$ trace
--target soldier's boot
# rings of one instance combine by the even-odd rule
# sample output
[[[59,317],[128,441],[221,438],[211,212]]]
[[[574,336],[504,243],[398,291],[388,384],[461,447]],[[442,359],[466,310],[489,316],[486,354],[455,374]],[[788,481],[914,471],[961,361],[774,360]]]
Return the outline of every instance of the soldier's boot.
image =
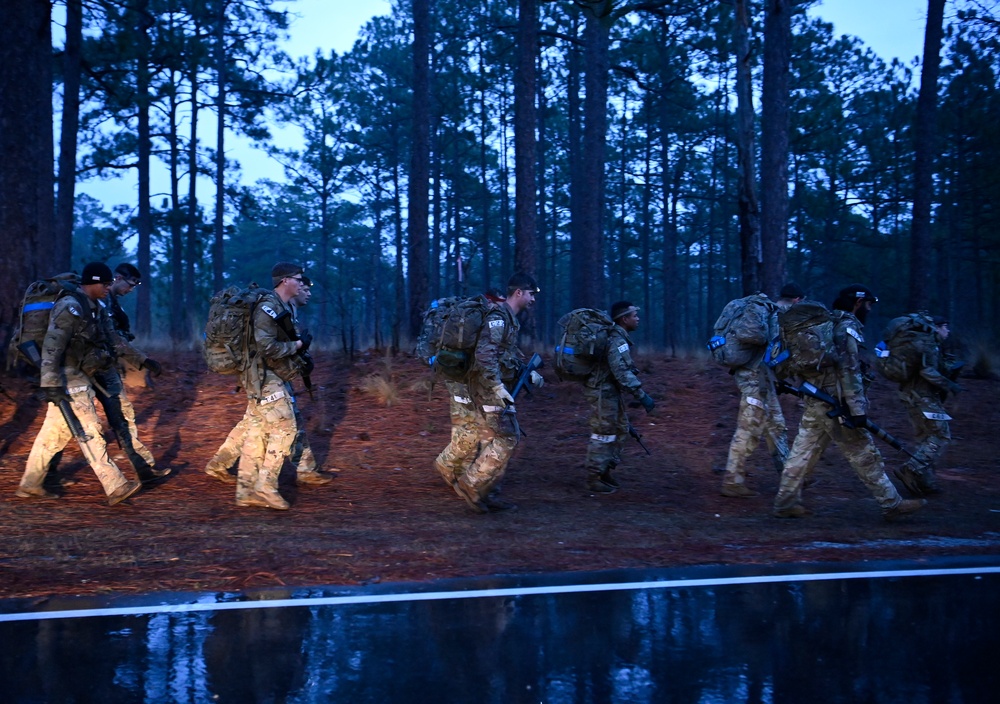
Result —
[[[26,499],[33,498],[38,498],[51,499],[60,498],[57,494],[49,492],[41,486],[35,487],[22,486],[18,487],[15,492],[15,496]]]
[[[235,503],[237,507],[257,507],[268,508],[269,504],[264,499],[253,492],[252,492],[244,496],[237,496]]]
[[[810,511],[800,504],[794,504],[785,508],[775,508],[772,513],[772,516],[778,518],[800,518],[810,515]]]
[[[204,472],[210,476],[226,483],[236,483],[237,479],[235,475],[229,473],[228,468],[219,463],[215,457],[206,465]]]
[[[933,486],[929,483],[925,477],[916,471],[913,467],[905,463],[902,467],[893,469],[893,474],[911,494],[917,497],[922,497],[940,490],[936,486],[936,480]]]
[[[282,497],[278,491],[272,488],[265,488],[254,492],[255,497],[261,500],[270,508],[277,510],[289,510],[290,504]]]
[[[133,480],[126,483],[107,496],[108,505],[113,506],[125,500],[140,490],[142,486],[141,481]]]
[[[479,514],[484,514],[489,513],[489,508],[479,496],[477,491],[465,481],[463,477],[453,483],[452,485],[457,495],[463,499],[472,511]]]
[[[610,465],[603,470],[599,475],[600,480],[604,483],[616,489],[620,489],[620,483],[612,476],[611,471],[618,465]]]
[[[909,500],[902,500],[896,505],[890,508],[884,509],[882,513],[884,519],[888,521],[893,521],[903,516],[914,512],[922,508],[927,503],[925,499],[913,499]]]
[[[758,492],[751,490],[745,483],[732,481],[727,473],[722,483],[720,491],[722,496],[733,498],[748,498],[758,496]]]
[[[507,501],[500,495],[499,491],[495,490],[489,493],[481,502],[487,507],[490,512],[516,511],[518,507],[515,503]]]
[[[307,485],[324,485],[333,482],[333,477],[327,473],[323,473],[317,470],[312,471],[301,471],[296,473],[296,482],[298,486]]]
[[[601,472],[590,472],[587,478],[586,485],[588,490],[593,493],[604,494],[608,494],[615,493],[619,488],[603,481]]]
[[[134,467],[141,482],[145,484],[153,483],[162,479],[171,474],[172,468],[158,469],[148,463],[141,456],[137,455],[129,457]]]

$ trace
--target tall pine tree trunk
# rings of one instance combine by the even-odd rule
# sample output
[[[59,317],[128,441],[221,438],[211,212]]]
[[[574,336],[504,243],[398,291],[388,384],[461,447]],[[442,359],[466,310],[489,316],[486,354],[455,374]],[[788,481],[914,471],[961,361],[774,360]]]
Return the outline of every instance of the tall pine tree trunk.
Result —
[[[909,300],[911,310],[923,310],[928,308],[931,302],[933,281],[931,211],[934,194],[933,175],[936,152],[936,124],[938,77],[940,70],[940,53],[943,34],[943,17],[945,0],[928,0],[928,14],[925,32],[920,87],[914,125],[915,164],[911,246],[911,280]]]
[[[742,288],[744,295],[749,295],[761,289],[760,272],[762,254],[761,248],[760,215],[755,182],[755,141],[752,72],[749,37],[750,25],[747,0],[734,0],[735,15],[733,45],[736,67],[737,114],[736,137],[738,172],[738,215],[741,258]]]
[[[423,312],[428,303],[429,206],[430,156],[430,84],[429,60],[431,45],[431,23],[430,0],[412,0],[414,28],[413,57],[412,129],[411,158],[408,187],[408,228],[409,232],[408,255],[409,305],[408,333],[413,340],[419,333]]]
[[[4,338],[17,321],[23,292],[28,283],[42,275],[52,275],[48,253],[54,234],[54,196],[52,187],[54,150],[52,128],[53,121],[50,12],[49,0],[6,0],[0,30],[0,160],[0,231],[4,238],[5,255],[0,258],[0,337]]]
[[[141,272],[149,272],[151,263],[151,247],[152,225],[150,180],[152,149],[150,118],[149,114],[151,101],[149,93],[150,77],[149,57],[151,50],[149,31],[154,21],[148,9],[148,0],[142,0],[137,4],[136,15],[139,47],[136,70],[137,106],[137,161],[138,183],[137,226],[138,241],[137,246],[137,266]],[[137,335],[148,335],[152,329],[150,288],[140,286],[136,292],[136,321],[135,330]]]
[[[762,257],[761,290],[774,298],[784,283],[787,255],[789,87],[792,0],[765,0],[765,25],[762,102],[761,171],[761,241]]]
[[[537,79],[538,25],[537,0],[519,0],[517,40],[517,56],[514,83],[515,184],[515,269],[536,275],[537,196],[536,167],[537,163],[536,132],[537,117],[535,99]],[[533,329],[526,332],[533,334]]]
[[[55,234],[50,253],[53,268],[61,271],[70,268],[74,219],[75,189],[80,100],[83,13],[82,0],[66,0],[65,50],[63,60],[63,98],[60,139],[58,183],[58,193],[56,203]]]
[[[216,18],[215,57],[217,80],[217,117],[215,178],[216,196],[212,254],[213,270],[213,290],[220,290],[224,285],[224,214],[225,192],[225,138],[227,87],[226,46],[225,36],[227,0],[218,0],[218,13]]]

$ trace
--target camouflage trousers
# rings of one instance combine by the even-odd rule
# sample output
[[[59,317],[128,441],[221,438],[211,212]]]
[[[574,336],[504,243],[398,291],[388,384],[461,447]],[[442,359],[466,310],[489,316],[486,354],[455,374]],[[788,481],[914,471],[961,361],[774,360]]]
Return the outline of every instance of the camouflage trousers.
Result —
[[[246,499],[253,492],[277,492],[279,475],[285,459],[289,453],[296,433],[296,424],[293,400],[284,382],[275,379],[266,381],[263,386],[260,399],[250,399],[243,421],[246,425],[239,458],[236,495],[237,500]]]
[[[96,380],[104,388],[95,390],[97,399],[105,410],[105,414],[122,450],[136,469],[140,470],[155,467],[155,460],[149,449],[139,440],[134,408],[125,391],[121,375],[117,367],[113,367],[97,375]]]
[[[106,495],[110,495],[128,481],[108,454],[101,423],[94,404],[95,394],[90,386],[77,386],[69,389],[72,411],[81,424],[84,432],[91,439],[80,443],[83,453],[101,483]],[[20,487],[26,489],[37,489],[42,485],[52,458],[64,449],[73,436],[59,408],[48,402],[43,423],[30,451],[25,470],[20,482]]]
[[[776,469],[781,472],[789,452],[786,424],[777,394],[758,370],[744,376],[742,369],[735,374],[741,395],[736,428],[730,444],[723,483],[728,484],[744,484],[746,480],[746,463],[758,446],[762,436]]]
[[[602,383],[596,387],[584,386],[584,396],[591,409],[589,424],[591,432],[588,444],[585,465],[588,473],[599,474],[614,469],[621,461],[621,454],[629,436],[628,431],[629,423],[621,393],[614,383]]]
[[[472,400],[467,386],[460,382],[446,380],[445,385],[449,395],[449,407],[451,423],[451,441],[438,456],[435,465],[445,482],[451,485],[463,475],[479,453],[480,417]]]
[[[500,406],[482,405],[473,405],[474,420],[470,429],[475,431],[475,445],[463,440],[463,445],[469,452],[465,455],[456,454],[449,458],[450,466],[463,466],[467,467],[457,480],[464,488],[471,490],[482,500],[498,488],[505,473],[511,456],[519,441],[519,432],[514,416],[503,414],[504,408]]]
[[[822,451],[830,440],[836,443],[856,473],[883,510],[900,504],[901,497],[885,473],[883,459],[868,430],[844,428],[838,420],[827,417],[828,407],[823,402],[807,397],[798,432],[784,466],[778,492],[773,505],[776,510],[785,510],[801,503],[803,484]]]
[[[318,467],[316,459],[308,440],[303,420],[295,397],[291,396],[296,426],[296,431],[289,455],[290,460],[298,473],[316,472]],[[236,465],[240,457],[248,424],[249,408],[243,417],[227,436],[225,440],[208,463],[207,468],[213,468],[225,471]]]
[[[900,389],[899,396],[907,410],[910,421],[914,429],[917,445],[914,450],[914,457],[907,460],[905,465],[917,475],[922,483],[933,486],[935,482],[934,473],[934,465],[943,454],[951,439],[949,422],[951,418],[933,390],[927,388]]]

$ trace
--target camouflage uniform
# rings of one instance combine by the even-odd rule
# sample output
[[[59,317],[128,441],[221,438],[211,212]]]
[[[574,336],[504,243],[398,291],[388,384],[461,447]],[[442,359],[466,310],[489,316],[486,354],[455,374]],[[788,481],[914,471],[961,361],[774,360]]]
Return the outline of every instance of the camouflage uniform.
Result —
[[[451,422],[451,440],[448,446],[440,453],[435,462],[435,467],[448,485],[452,486],[465,471],[477,454],[479,442],[481,415],[477,413],[467,385],[459,381],[445,380],[445,384],[449,397],[449,406]]]
[[[606,480],[610,478],[610,473],[621,461],[621,452],[629,436],[629,421],[622,396],[622,391],[628,391],[638,399],[644,396],[639,378],[631,357],[632,342],[626,330],[616,323],[608,332],[608,349],[606,359],[585,383],[584,396],[591,408],[589,423],[591,431],[585,463],[591,480],[603,478],[610,487],[617,485]]]
[[[954,392],[958,385],[941,372],[947,371],[938,343],[931,348],[922,350],[922,366],[919,372],[899,387],[899,396],[907,410],[918,444],[914,451],[914,457],[907,460],[902,471],[896,474],[915,494],[935,493],[938,489],[933,465],[943,453],[951,439],[948,421],[952,419],[944,407],[942,402],[949,392]],[[935,343],[941,339],[935,334]]]
[[[799,430],[784,466],[778,493],[774,501],[775,515],[798,515],[795,510],[801,510],[801,497],[804,480],[815,462],[815,455],[823,449],[822,437],[826,436],[837,444],[856,473],[885,513],[896,507],[903,501],[898,492],[885,473],[883,459],[868,430],[847,428],[836,419],[828,417],[829,406],[816,399],[806,396]],[[868,401],[864,388],[859,351],[864,342],[862,334],[863,326],[853,314],[841,311],[834,311],[835,320],[833,336],[839,360],[832,366],[802,373],[804,379],[842,402],[851,416],[867,415]]]
[[[125,391],[120,369],[117,364],[113,364],[94,375],[96,397],[104,409],[109,423],[122,449],[141,478],[147,480],[154,478],[155,459],[147,447],[139,440],[135,418],[135,410]],[[109,292],[108,296],[109,302],[100,301],[102,322],[105,326],[107,336],[113,341],[117,359],[125,361],[141,369],[148,356],[132,346],[129,320],[114,294]]]
[[[130,483],[108,455],[102,427],[94,405],[94,392],[89,374],[107,367],[112,361],[109,342],[98,304],[81,293],[64,295],[55,302],[42,347],[41,388],[64,388],[70,397],[72,409],[89,440],[79,444],[108,497]],[[61,451],[73,436],[58,407],[49,402],[43,424],[32,446],[18,490],[19,495],[38,496],[45,495],[42,484],[52,458]]]
[[[730,492],[737,495],[750,495],[755,494],[745,487],[746,475],[745,464],[763,436],[776,469],[780,474],[788,454],[787,430],[780,403],[768,370],[758,362],[755,366],[742,367],[735,370],[734,378],[741,394],[736,430],[730,444],[723,484],[723,494]]]
[[[503,477],[511,455],[519,440],[519,430],[511,405],[511,414],[504,414],[505,405],[493,389],[502,384],[507,360],[515,347],[519,325],[507,303],[502,303],[485,315],[468,378],[469,397],[473,403],[475,418],[469,420],[470,431],[474,428],[479,440],[475,446],[464,445],[472,451],[467,455],[455,454],[449,461],[449,468],[472,462],[456,481],[456,490],[463,496],[477,497],[480,502],[488,497]]]
[[[242,384],[247,391],[249,401],[244,420],[246,424],[238,469],[236,496],[237,503],[243,505],[267,505],[273,508],[286,509],[288,505],[278,492],[278,480],[283,463],[291,448],[296,432],[296,424],[293,401],[286,382],[298,375],[299,367],[293,358],[298,350],[295,341],[281,341],[282,334],[278,328],[277,317],[291,310],[274,291],[268,291],[259,301],[253,311],[254,353],[241,378]]]

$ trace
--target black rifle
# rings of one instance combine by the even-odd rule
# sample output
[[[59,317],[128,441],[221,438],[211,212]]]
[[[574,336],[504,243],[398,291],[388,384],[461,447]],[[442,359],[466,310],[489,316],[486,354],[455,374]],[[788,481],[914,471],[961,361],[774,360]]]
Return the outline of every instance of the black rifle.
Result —
[[[646,452],[647,456],[652,454],[642,441],[642,436],[633,425],[629,422],[628,426],[628,430],[629,434],[634,438],[642,449]]]
[[[534,353],[522,370],[511,392],[512,398],[516,399],[518,394],[530,381],[530,374],[543,366],[543,360],[539,354]],[[512,404],[507,404],[501,416],[511,416],[517,434],[528,436],[520,428],[519,424],[516,417],[516,412]]]
[[[297,351],[296,356],[302,361],[302,368],[300,372],[304,385],[308,392],[311,399],[313,399],[313,385],[311,379],[311,374],[314,367],[314,362],[308,351]],[[286,311],[279,315],[275,320],[279,330],[287,337],[287,341],[299,341],[300,337],[296,329],[290,313]]]
[[[808,382],[804,382],[797,388],[783,381],[778,381],[775,386],[779,393],[791,393],[801,398],[807,396],[818,400],[829,406],[831,410],[827,412],[827,416],[833,419],[839,419],[840,423],[849,429],[859,429],[852,421],[843,404],[831,395],[825,392]],[[894,449],[902,452],[921,464],[926,463],[917,457],[903,445],[900,441],[880,427],[866,416],[863,428],[889,445]]]
[[[64,398],[57,405],[73,436],[80,444],[85,453],[90,458],[84,445],[92,439],[84,430],[79,420],[74,414],[69,401]],[[34,340],[18,344],[18,349],[32,365],[40,369],[42,361],[40,352],[37,344]]]

